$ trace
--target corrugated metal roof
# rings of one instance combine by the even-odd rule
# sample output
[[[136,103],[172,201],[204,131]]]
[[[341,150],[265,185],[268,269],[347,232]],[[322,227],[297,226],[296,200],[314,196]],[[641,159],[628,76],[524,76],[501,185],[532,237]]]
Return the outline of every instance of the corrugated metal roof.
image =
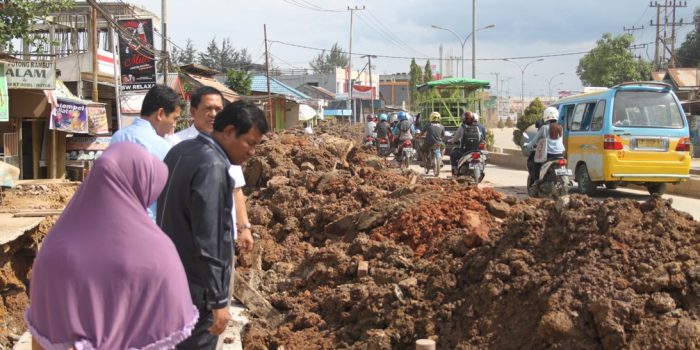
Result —
[[[205,86],[209,86],[215,88],[221,92],[225,100],[229,102],[234,102],[240,99],[240,96],[234,91],[230,89],[216,79],[210,77],[202,76],[191,73],[183,72],[182,75],[195,81],[200,84]]]
[[[291,97],[297,99],[308,100],[313,98],[273,78],[270,78],[270,92],[274,94],[279,94]],[[265,75],[260,75],[252,77],[251,91],[256,92],[267,92],[267,79]]]
[[[696,68],[669,68],[668,73],[671,78],[676,86],[680,88],[687,87],[696,87],[700,86],[700,69]]]

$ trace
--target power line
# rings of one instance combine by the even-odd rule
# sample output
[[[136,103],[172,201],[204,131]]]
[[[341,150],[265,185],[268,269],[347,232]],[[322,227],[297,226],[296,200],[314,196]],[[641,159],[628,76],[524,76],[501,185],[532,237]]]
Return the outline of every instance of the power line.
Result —
[[[583,51],[562,53],[548,54],[529,56],[506,57],[494,58],[479,58],[478,61],[501,61],[505,59],[513,60],[524,59],[543,58],[567,56],[586,54],[590,52],[590,50]],[[416,57],[398,56],[364,53],[351,53],[355,56],[371,55],[384,58],[401,59],[409,60],[414,59],[440,61],[448,61],[450,58],[424,57]],[[325,51],[326,49],[319,48],[296,44],[276,40],[271,42],[278,43],[283,45],[300,48],[319,51]],[[342,51],[341,49],[340,53],[349,54],[347,51]]]
[[[418,53],[420,55],[426,55],[416,50],[415,50],[408,46],[399,42],[394,39],[380,28],[379,28],[373,23],[369,21],[369,17],[365,18],[360,11],[358,14],[358,18],[370,28],[379,34],[386,40],[399,48],[407,53],[412,54]]]

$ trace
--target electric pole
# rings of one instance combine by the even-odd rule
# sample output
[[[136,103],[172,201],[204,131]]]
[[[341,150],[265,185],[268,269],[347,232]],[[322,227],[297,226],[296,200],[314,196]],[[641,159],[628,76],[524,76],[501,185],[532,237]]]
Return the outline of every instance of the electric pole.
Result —
[[[675,55],[676,27],[684,25],[683,19],[676,23],[676,9],[687,7],[687,1],[665,0],[663,2],[657,1],[650,2],[650,7],[656,7],[657,13],[657,18],[656,23],[650,20],[650,26],[656,26],[656,31],[654,69],[659,70],[664,67],[671,68],[675,68]]]
[[[348,6],[347,8],[350,12],[350,26],[349,45],[348,62],[348,66],[346,75],[347,79],[347,85],[348,101],[346,106],[351,112],[351,118],[354,123],[355,121],[355,116],[354,109],[352,105],[352,85],[351,80],[352,54],[352,37],[353,19],[354,11],[364,10],[366,6],[358,7],[359,6],[352,7]]]
[[[270,126],[274,131],[275,127],[273,116],[272,101],[271,97],[270,84],[270,76],[269,57],[268,42],[267,37],[266,24],[264,24],[264,30],[265,52],[265,61],[266,75],[267,87],[268,107],[270,122]]]
[[[375,113],[374,108],[374,92],[372,78],[372,68],[371,59],[373,58],[377,58],[377,56],[371,55],[364,55],[362,58],[367,57],[368,61],[369,81],[370,86],[371,104],[371,113],[373,117]]]
[[[169,62],[167,46],[167,0],[163,0],[161,1],[162,39],[162,51],[163,59],[162,57],[163,64],[162,68],[163,80],[163,84],[167,86],[168,84],[167,80],[168,74],[168,62]]]

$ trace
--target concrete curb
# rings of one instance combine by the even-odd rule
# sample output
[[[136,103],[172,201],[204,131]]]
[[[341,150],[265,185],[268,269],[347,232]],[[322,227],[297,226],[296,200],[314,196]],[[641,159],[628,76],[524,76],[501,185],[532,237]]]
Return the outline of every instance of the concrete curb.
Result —
[[[495,149],[500,152],[490,152],[488,156],[489,157],[487,162],[493,164],[500,166],[514,169],[525,170],[527,169],[527,158],[525,158],[519,150],[502,149]],[[691,172],[691,178],[684,182],[677,184],[668,186],[667,189],[666,194],[671,194],[693,198],[700,198],[700,177]],[[640,186],[631,185],[628,187],[645,190],[645,188]]]

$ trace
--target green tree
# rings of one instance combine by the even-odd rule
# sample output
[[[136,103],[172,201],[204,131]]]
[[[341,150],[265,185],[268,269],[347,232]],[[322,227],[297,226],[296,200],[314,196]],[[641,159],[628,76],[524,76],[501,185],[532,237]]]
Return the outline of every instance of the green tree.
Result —
[[[545,106],[539,98],[535,98],[525,110],[522,116],[518,119],[516,124],[516,128],[513,132],[513,140],[516,145],[520,146],[523,132],[531,125],[535,124],[537,120],[542,118],[542,116]]]
[[[676,52],[676,58],[679,66],[692,68],[700,66],[700,38],[697,33],[700,33],[700,7],[696,7],[694,13],[694,23],[696,27],[686,35],[686,40],[682,43],[680,47]]]
[[[333,45],[328,53],[324,50],[310,61],[309,65],[316,74],[334,74],[336,67],[346,67],[348,64],[348,57],[336,41]]]
[[[514,127],[514,123],[512,118],[510,116],[506,119],[505,123],[505,127],[511,128]]]
[[[251,65],[252,60],[246,49],[237,50],[233,47],[229,38],[222,39],[221,46],[216,43],[216,38],[213,38],[207,46],[205,52],[199,53],[199,63],[205,66],[222,72],[226,72],[231,69],[246,70]]]
[[[173,47],[172,51],[170,54],[170,59],[171,63],[174,67],[178,67],[184,65],[196,63],[197,55],[197,51],[194,47],[192,40],[188,38],[184,49],[178,49],[177,47]]]
[[[251,92],[252,79],[250,74],[243,70],[232,70],[227,71],[226,78],[226,83],[227,87],[236,92],[243,95],[249,95]]]
[[[635,58],[629,49],[634,40],[631,34],[624,34],[614,37],[609,33],[605,33],[601,39],[597,41],[597,46],[593,49],[580,60],[577,69],[577,73],[584,86],[600,86],[609,87],[627,81],[635,81],[649,79],[651,75],[651,63]]]
[[[49,44],[45,36],[38,36],[34,35],[33,30],[34,25],[44,21],[46,17],[55,12],[71,8],[75,1],[67,0],[10,0],[0,2],[0,40],[2,44],[0,47],[0,52],[7,51],[14,52],[14,46],[11,41],[15,39],[21,39],[31,44],[42,48],[44,44]]]
[[[427,60],[427,61],[424,68],[423,75],[424,76],[423,81],[425,83],[433,80],[433,75],[432,68],[430,62],[430,60]]]
[[[423,83],[423,76],[421,68],[416,63],[415,59],[412,59],[410,66],[409,77],[410,104],[411,110],[416,110],[418,106],[418,96],[417,86]]]

